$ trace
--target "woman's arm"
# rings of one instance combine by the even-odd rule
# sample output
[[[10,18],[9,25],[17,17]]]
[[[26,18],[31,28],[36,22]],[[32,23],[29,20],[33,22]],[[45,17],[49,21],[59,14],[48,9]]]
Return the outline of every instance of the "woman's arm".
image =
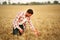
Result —
[[[39,34],[39,33],[35,27],[33,25],[30,19],[28,22],[30,25],[30,29],[33,31],[36,36],[40,35]]]

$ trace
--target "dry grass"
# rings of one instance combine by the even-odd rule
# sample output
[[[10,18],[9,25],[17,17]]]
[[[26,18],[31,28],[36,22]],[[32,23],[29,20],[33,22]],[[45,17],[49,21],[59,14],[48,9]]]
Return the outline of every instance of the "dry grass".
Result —
[[[0,8],[0,40],[60,40],[60,5],[27,5],[29,6],[23,5],[20,6],[16,5],[8,5],[10,6],[6,5],[1,5]],[[9,34],[12,32],[12,25],[11,27],[12,23],[12,22],[18,12],[27,10],[28,9],[31,8],[34,10],[34,14],[31,18],[32,21],[35,27],[39,30],[41,35],[37,38],[33,35],[35,34],[31,34],[33,33],[28,29],[29,27],[29,25],[27,25],[27,29],[29,30],[25,31],[25,33],[21,36],[16,36],[18,37],[11,35],[13,34]]]

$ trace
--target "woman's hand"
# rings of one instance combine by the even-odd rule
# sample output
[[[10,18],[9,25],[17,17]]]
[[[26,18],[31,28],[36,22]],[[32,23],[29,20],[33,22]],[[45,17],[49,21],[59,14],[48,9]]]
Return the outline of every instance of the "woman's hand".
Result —
[[[23,33],[23,30],[22,29],[18,30],[22,33]]]
[[[36,30],[35,31],[34,33],[37,38],[40,34],[40,32]]]

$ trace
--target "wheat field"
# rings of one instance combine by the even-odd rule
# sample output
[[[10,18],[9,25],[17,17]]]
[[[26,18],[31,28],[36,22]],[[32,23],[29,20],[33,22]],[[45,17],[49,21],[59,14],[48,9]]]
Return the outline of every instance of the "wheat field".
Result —
[[[0,40],[60,40],[60,5],[0,5]],[[34,13],[31,17],[32,22],[36,29],[37,28],[39,30],[40,34],[38,37],[35,37],[35,36],[31,30],[29,28],[28,22],[27,25],[26,29],[23,35],[21,36],[18,35],[17,37],[12,35],[11,33],[13,29],[12,24],[12,23],[14,19],[18,13],[18,12],[25,11],[28,9],[30,9],[30,8],[34,10]]]

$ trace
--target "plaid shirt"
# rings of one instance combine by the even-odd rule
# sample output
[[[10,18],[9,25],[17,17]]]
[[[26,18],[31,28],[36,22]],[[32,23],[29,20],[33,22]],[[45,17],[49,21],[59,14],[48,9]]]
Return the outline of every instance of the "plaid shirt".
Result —
[[[33,31],[35,29],[30,19],[30,17],[25,17],[25,13],[23,12],[19,12],[15,19],[14,18],[13,25],[15,30],[15,28],[22,29],[18,26],[23,24],[24,28],[26,27],[26,23],[27,21],[30,25],[30,27]]]

